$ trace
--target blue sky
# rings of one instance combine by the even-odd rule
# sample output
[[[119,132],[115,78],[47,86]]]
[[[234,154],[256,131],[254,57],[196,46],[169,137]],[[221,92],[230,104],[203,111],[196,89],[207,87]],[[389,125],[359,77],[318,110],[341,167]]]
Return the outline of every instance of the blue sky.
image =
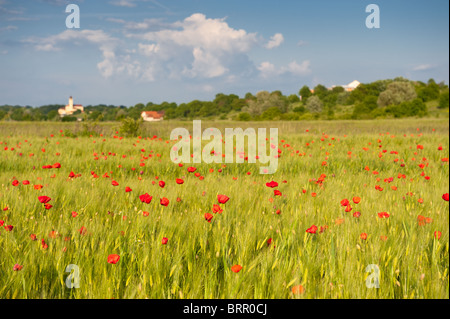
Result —
[[[249,92],[281,90],[285,94],[296,94],[304,84],[312,87],[320,83],[327,86],[348,84],[355,79],[363,83],[400,76],[425,82],[430,78],[449,83],[449,2],[445,0],[418,1],[404,0],[387,1],[333,0],[304,1],[286,0],[277,1],[259,0],[118,0],[92,1],[38,0],[32,1],[0,0],[0,105],[11,104],[38,106],[46,104],[64,104],[71,94],[77,104],[109,104],[130,106],[137,103],[186,102],[195,99],[212,100],[217,93],[244,95]],[[380,7],[380,29],[368,29],[365,24],[366,16],[365,7],[373,2]],[[80,29],[67,29],[65,22],[68,14],[64,11],[70,2],[80,7]]]

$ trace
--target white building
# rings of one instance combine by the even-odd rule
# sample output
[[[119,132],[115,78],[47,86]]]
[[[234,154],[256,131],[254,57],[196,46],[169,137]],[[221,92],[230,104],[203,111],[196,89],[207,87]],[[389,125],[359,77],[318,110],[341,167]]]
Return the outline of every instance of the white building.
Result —
[[[342,86],[346,91],[351,91],[357,88],[361,83],[359,81],[355,80],[350,83],[346,85]]]
[[[141,117],[142,117],[144,121],[162,121],[163,119],[164,113],[162,110],[161,112],[155,111],[144,111],[141,113]]]
[[[78,110],[79,110],[82,112],[84,112],[84,107],[80,104],[73,104],[73,99],[71,95],[69,98],[69,104],[64,107],[66,108],[62,108],[58,109],[58,112],[61,117],[68,115],[72,115],[74,113]]]

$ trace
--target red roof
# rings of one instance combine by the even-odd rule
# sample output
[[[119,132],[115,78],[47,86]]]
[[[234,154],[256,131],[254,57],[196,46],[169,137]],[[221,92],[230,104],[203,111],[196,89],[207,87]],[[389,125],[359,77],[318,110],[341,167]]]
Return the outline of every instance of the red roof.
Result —
[[[159,119],[159,118],[163,117],[164,114],[156,111],[145,111],[141,113],[146,115],[146,117],[151,117],[155,119]]]

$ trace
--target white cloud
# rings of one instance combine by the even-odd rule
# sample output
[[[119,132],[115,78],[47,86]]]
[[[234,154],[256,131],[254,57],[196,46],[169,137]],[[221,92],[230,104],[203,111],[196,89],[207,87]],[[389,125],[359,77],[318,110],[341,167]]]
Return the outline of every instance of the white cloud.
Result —
[[[306,60],[299,64],[295,61],[292,61],[288,66],[288,70],[286,70],[294,75],[298,75],[302,76],[311,73],[310,66],[310,61],[308,60]]]
[[[102,30],[93,30],[86,29],[82,30],[66,30],[58,34],[50,36],[46,38],[31,37],[22,41],[33,45],[37,51],[59,51],[68,46],[72,47],[76,45],[84,44],[84,42],[91,43],[97,45],[103,56],[104,60],[98,63],[97,66],[101,74],[105,77],[111,76],[114,72],[120,66],[121,62],[116,55],[115,51],[118,45],[119,40],[110,36]]]
[[[265,47],[268,49],[271,49],[279,46],[284,42],[284,38],[282,34],[280,33],[276,33],[276,34],[272,36],[268,42]]]
[[[18,29],[17,26],[9,25],[8,26],[0,28],[0,32],[7,31],[17,30]]]
[[[170,61],[171,77],[177,72],[186,77],[215,78],[229,73],[232,62],[230,57],[238,57],[245,54],[259,42],[255,33],[248,33],[242,29],[235,29],[229,26],[225,19],[210,19],[197,12],[182,21],[164,25],[161,21],[155,19],[142,22],[134,25],[134,30],[147,28],[151,24],[159,26],[160,30],[140,33],[127,32],[128,38],[141,40],[139,53],[161,61]],[[131,29],[132,24],[127,27]]]
[[[158,45],[156,44],[146,44],[138,43],[138,51],[143,55],[147,56],[151,56],[157,53],[159,50],[160,49]]]
[[[275,65],[267,61],[261,63],[258,68],[261,77],[266,79],[281,75],[290,74],[296,76],[303,76],[311,73],[310,65],[310,61],[306,60],[299,64],[294,60],[287,65],[276,69]]]
[[[38,51],[60,51],[82,45],[92,45],[97,47],[101,54],[97,62],[97,68],[102,76],[106,78],[119,75],[125,75],[146,82],[164,79],[181,80],[185,78],[204,80],[219,79],[228,83],[232,81],[238,81],[242,78],[248,78],[258,73],[264,78],[283,74],[302,75],[309,73],[309,61],[304,61],[300,64],[294,61],[288,65],[278,69],[271,62],[264,62],[256,68],[248,53],[254,48],[273,48],[280,45],[284,40],[283,36],[277,32],[268,42],[256,34],[242,29],[235,29],[227,23],[225,18],[211,19],[200,13],[195,13],[183,20],[168,23],[161,19],[145,19],[141,21],[129,21],[109,17],[108,21],[122,25],[124,37],[120,38],[114,37],[102,30],[66,30],[60,33],[43,38],[33,37],[22,41],[31,45]]]
[[[279,75],[280,73],[280,71],[276,69],[274,65],[272,63],[265,61],[266,62],[262,62],[258,67],[258,71],[259,70],[262,77],[264,78],[268,78],[272,76]]]
[[[126,7],[135,7],[136,5],[133,0],[118,0],[110,2],[110,4],[117,6]]]
[[[429,64],[420,64],[422,65],[418,65],[413,68],[413,71],[423,71],[428,70],[434,68],[434,66]]]

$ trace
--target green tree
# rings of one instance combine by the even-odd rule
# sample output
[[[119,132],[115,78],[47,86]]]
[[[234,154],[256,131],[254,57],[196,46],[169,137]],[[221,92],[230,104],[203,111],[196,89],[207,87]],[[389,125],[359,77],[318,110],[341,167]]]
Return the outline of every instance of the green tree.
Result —
[[[440,96],[438,108],[442,109],[447,108],[449,108],[449,90],[447,90],[442,93],[441,94]]]
[[[143,122],[142,118],[135,120],[137,119],[129,118],[130,117],[123,119],[121,122],[121,126],[119,129],[120,134],[133,137],[138,136],[141,131],[141,126]]]
[[[47,120],[54,120],[59,119],[59,115],[57,110],[51,110],[53,111],[49,111],[47,115]]]
[[[414,86],[411,82],[401,81],[397,81],[389,84],[385,91],[381,92],[378,98],[378,106],[383,107],[389,105],[397,105],[405,101],[409,101],[415,99],[417,96]]]
[[[327,96],[329,92],[329,91],[324,85],[320,84],[319,84],[314,87],[314,91],[313,95],[318,96],[321,100]]]
[[[277,120],[281,117],[280,116],[282,113],[278,107],[270,107],[262,113],[261,118],[261,119],[266,120]]]
[[[11,113],[10,116],[11,119],[15,121],[22,121],[23,119],[23,109],[19,107],[15,107]]]
[[[303,99],[301,100],[306,102],[308,98],[312,95],[310,88],[307,86],[305,85],[300,89],[299,94],[301,97]]]
[[[296,94],[292,94],[288,96],[287,99],[289,104],[292,104],[300,102],[300,100],[299,96],[296,95]]]
[[[309,98],[306,104],[306,108],[309,112],[314,113],[318,113],[322,112],[323,103],[320,100],[318,96],[314,95]]]
[[[239,112],[239,116],[238,114],[237,120],[242,121],[250,121],[252,118],[250,114],[245,112],[241,112],[240,114]]]
[[[281,96],[277,92],[273,93],[269,93],[268,91],[261,91],[256,94],[256,100],[248,100],[247,105],[242,111],[249,113],[253,116],[258,116],[268,109],[272,107],[277,107],[282,114],[287,111],[287,101]]]

